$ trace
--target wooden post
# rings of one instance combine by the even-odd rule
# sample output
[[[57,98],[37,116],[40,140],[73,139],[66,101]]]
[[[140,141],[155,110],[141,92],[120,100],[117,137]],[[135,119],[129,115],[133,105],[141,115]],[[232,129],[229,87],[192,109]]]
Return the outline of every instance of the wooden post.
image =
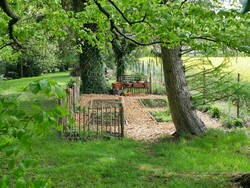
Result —
[[[151,95],[152,93],[152,73],[150,73],[149,81],[150,93]]]
[[[73,99],[72,104],[73,102],[73,112],[75,113],[76,112],[77,100],[77,95],[76,86],[77,88],[76,83],[73,83],[73,89],[72,87],[73,92],[72,96],[73,95],[72,97]]]
[[[207,88],[206,83],[206,71],[205,73],[206,69],[204,67],[203,70],[203,105],[207,104],[206,103],[206,98],[207,94],[206,93],[207,89],[206,86]]]
[[[77,85],[76,83],[76,105],[79,106],[80,106],[81,95],[80,94],[80,85]],[[76,77],[76,81],[79,83],[81,80],[81,78],[80,77]]]
[[[240,116],[240,98],[238,95],[237,104],[237,118],[241,117]],[[238,73],[238,75],[237,80],[239,84],[240,81],[240,73]]]
[[[124,135],[124,109],[123,104],[120,104],[120,116],[121,118],[120,119],[121,123],[120,121],[121,125],[121,136],[123,139]]]

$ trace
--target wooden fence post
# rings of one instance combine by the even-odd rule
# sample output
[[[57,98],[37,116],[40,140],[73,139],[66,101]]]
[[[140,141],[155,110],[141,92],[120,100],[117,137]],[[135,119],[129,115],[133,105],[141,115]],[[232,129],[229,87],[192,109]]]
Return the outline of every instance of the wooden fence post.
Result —
[[[207,92],[206,79],[206,70],[207,69],[203,68],[203,76],[202,74],[203,78],[203,101],[202,102],[204,106],[206,103]]]
[[[124,110],[123,103],[121,103],[120,106],[120,119],[121,123],[120,121],[121,125],[121,136],[123,139],[124,135]]]
[[[149,81],[150,87],[150,94],[152,94],[152,73],[150,73]]]
[[[240,116],[240,98],[238,95],[237,104],[237,118],[241,117]],[[240,81],[240,73],[238,73],[238,75],[237,80],[239,84]]]

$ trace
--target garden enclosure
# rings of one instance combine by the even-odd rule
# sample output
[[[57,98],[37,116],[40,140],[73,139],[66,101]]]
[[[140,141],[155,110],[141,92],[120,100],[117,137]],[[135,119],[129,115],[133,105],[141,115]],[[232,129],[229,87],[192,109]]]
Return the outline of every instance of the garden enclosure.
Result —
[[[68,88],[65,93],[67,93],[66,98],[60,101],[60,105],[67,108],[70,113],[70,115],[59,119],[59,124],[62,125],[62,134],[66,139],[71,140],[85,140],[91,138],[99,137],[104,136],[112,136],[120,138],[124,137],[124,109],[123,102],[122,98],[116,99],[99,99],[91,100],[88,106],[81,106],[81,99],[79,86],[75,82],[72,88]]]

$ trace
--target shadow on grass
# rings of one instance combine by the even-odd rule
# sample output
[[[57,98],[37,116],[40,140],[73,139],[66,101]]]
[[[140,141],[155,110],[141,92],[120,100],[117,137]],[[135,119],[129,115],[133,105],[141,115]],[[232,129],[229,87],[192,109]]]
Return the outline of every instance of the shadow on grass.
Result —
[[[247,153],[245,147],[250,147],[248,137],[242,131],[235,131],[224,133],[223,131],[211,130],[206,135],[187,140],[182,138],[177,142],[169,142],[169,138],[165,139],[155,143],[141,142],[128,139],[119,140],[114,138],[108,141],[99,140],[86,142],[68,142],[58,137],[55,131],[50,131],[43,137],[34,140],[33,147],[33,151],[26,154],[40,161],[40,167],[36,169],[31,170],[30,174],[35,177],[50,178],[54,183],[54,187],[229,187],[227,176],[221,175],[213,175],[214,172],[218,173],[223,172],[244,172],[250,170],[249,151]]]

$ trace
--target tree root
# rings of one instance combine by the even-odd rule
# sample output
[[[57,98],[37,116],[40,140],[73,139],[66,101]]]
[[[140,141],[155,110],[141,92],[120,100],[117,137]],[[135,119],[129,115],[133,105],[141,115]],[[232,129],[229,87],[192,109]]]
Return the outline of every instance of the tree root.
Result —
[[[233,178],[232,182],[235,183],[239,184],[240,185],[244,188],[249,188],[250,186],[250,173],[246,173],[244,174],[238,175]]]

